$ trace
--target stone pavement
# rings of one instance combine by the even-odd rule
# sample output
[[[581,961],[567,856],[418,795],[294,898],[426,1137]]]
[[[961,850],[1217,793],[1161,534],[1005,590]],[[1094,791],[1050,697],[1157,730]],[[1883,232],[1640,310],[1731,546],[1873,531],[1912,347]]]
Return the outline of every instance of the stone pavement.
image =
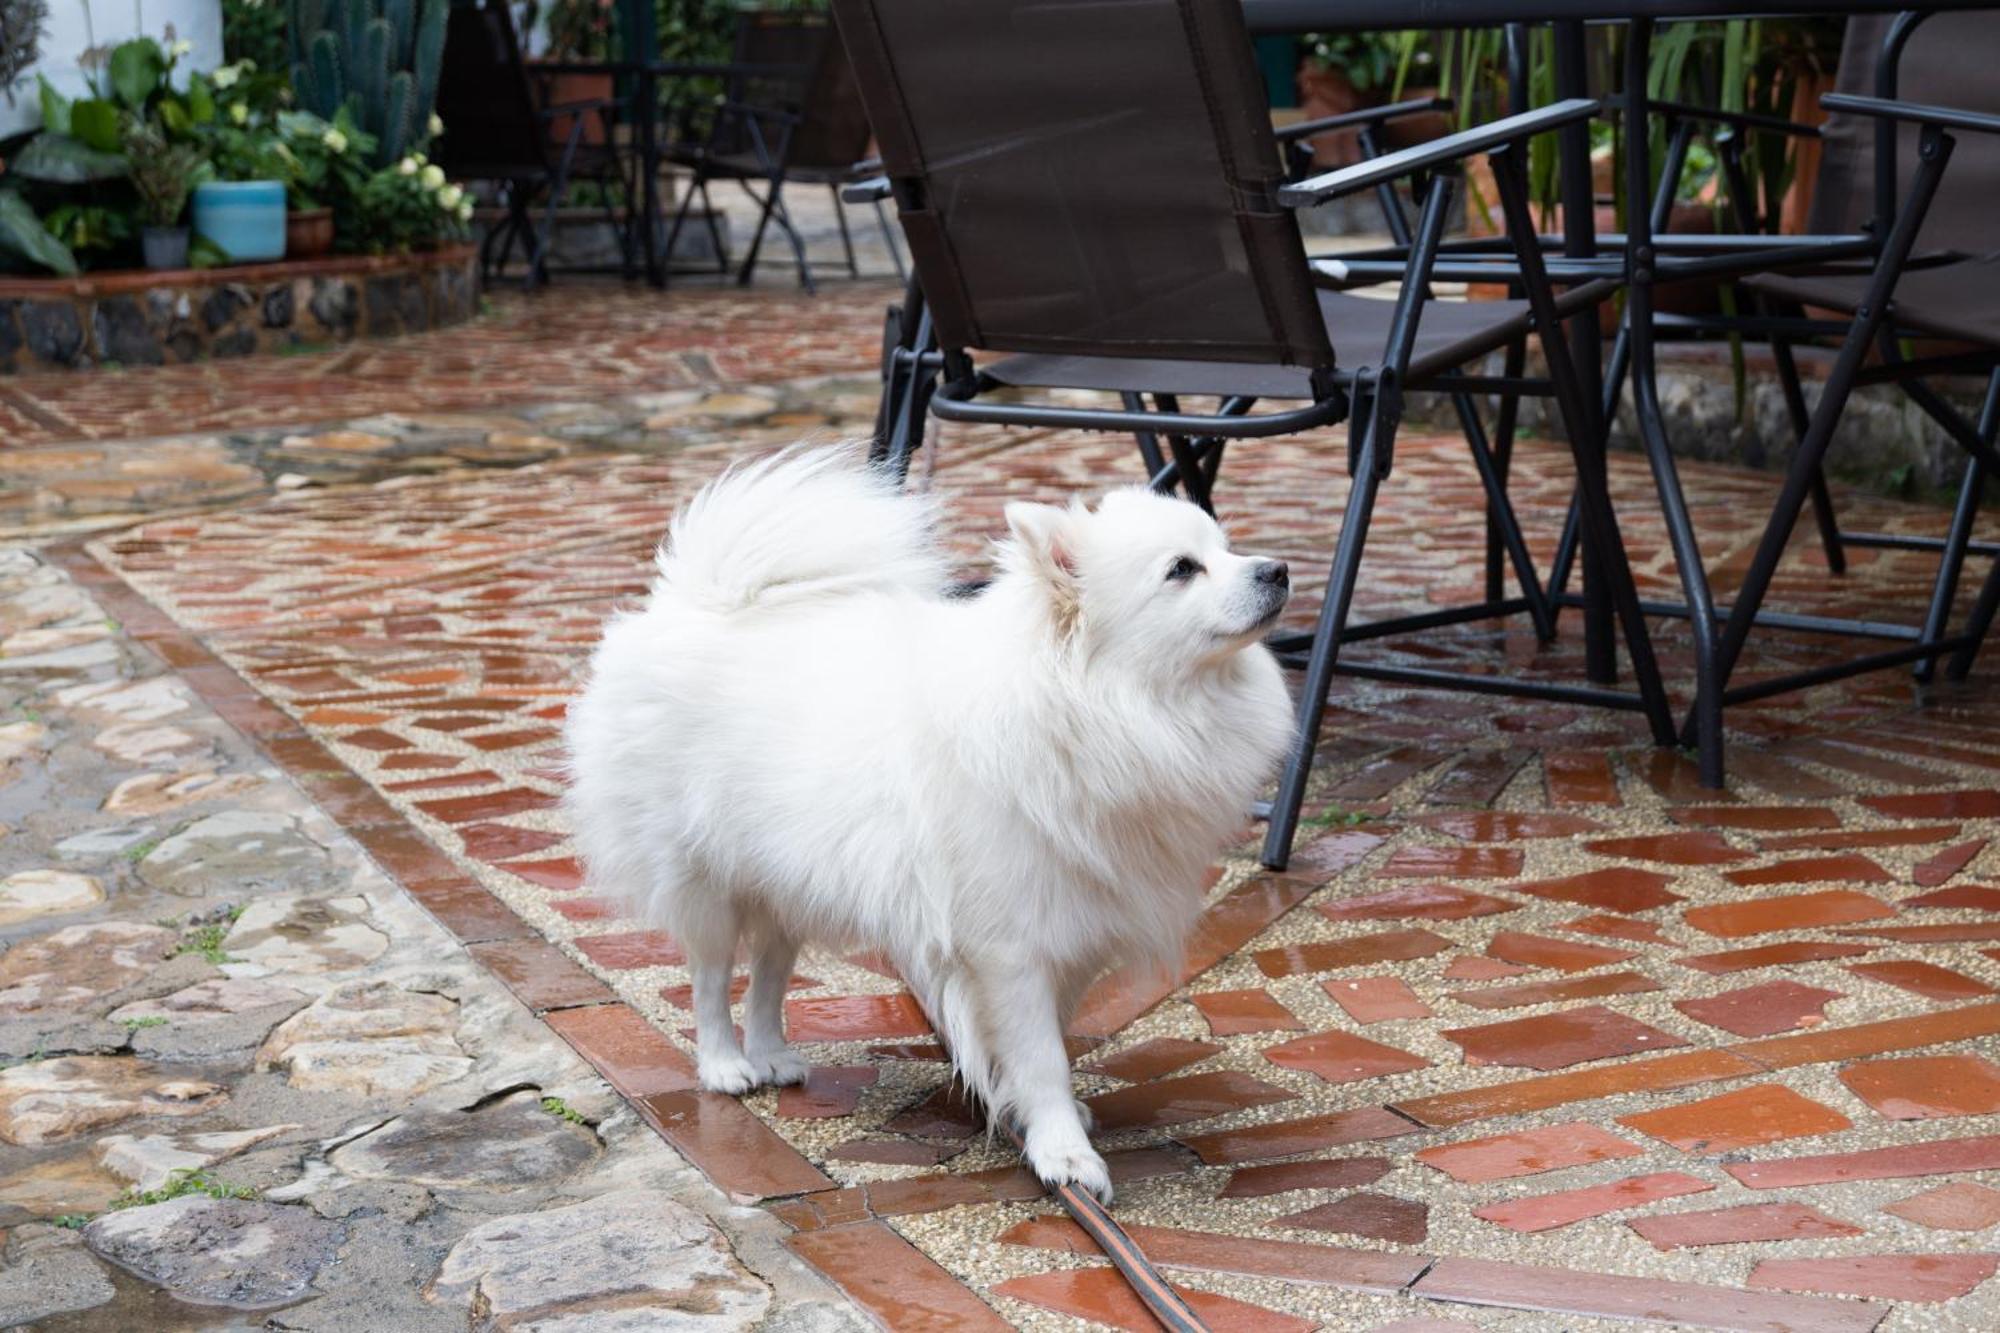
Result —
[[[591,896],[556,816],[556,724],[604,612],[640,591],[665,514],[731,458],[807,432],[854,433],[871,409],[864,370],[884,289],[831,287],[815,306],[779,290],[669,298],[739,362],[688,335],[684,356],[719,369],[679,388],[618,378],[580,398],[444,400],[418,381],[356,423],[300,399],[253,414],[246,498],[14,556],[0,672],[23,704],[9,720],[0,1001],[24,1006],[0,1092],[0,1202],[12,1205],[0,1288],[120,1301],[42,1327],[231,1326],[264,1318],[157,1296],[278,1306],[274,1327],[631,1327],[616,1281],[659,1312],[713,1288],[708,1326],[873,1318],[895,1328],[1149,1326],[1099,1257],[955,1098],[922,1017],[878,958],[807,957],[787,1010],[816,1072],[806,1087],[727,1100],[692,1088],[686,974],[674,943]],[[1121,1186],[1117,1213],[1218,1329],[1608,1329],[1641,1320],[1710,1329],[1988,1330],[2000,1325],[2000,850],[2000,717],[1987,684],[1921,695],[1892,673],[1773,700],[1738,717],[1729,792],[1704,792],[1624,716],[1343,682],[1330,712],[1305,849],[1285,876],[1258,873],[1247,842],[1222,860],[1182,974],[1108,978],[1077,1023],[1078,1072]],[[1368,561],[1363,613],[1434,605],[1466,594],[1481,544],[1476,482],[1456,440],[1414,437],[1400,451]],[[1122,441],[955,430],[918,474],[946,496],[957,550],[974,571],[1007,498],[1059,496],[1134,475]],[[1343,489],[1338,434],[1232,447],[1223,511],[1243,546],[1291,556],[1309,616]],[[1929,584],[1922,557],[1875,550],[1834,580],[1802,543],[1777,592],[1791,607],[1902,616]],[[1369,652],[1407,662],[1573,673],[1577,635],[1541,650],[1516,626],[1472,626]],[[1725,588],[1746,561],[1740,514],[1769,502],[1770,477],[1691,464],[1691,498]],[[1525,443],[1514,476],[1523,521],[1545,559],[1567,494],[1559,451]],[[1613,479],[1643,582],[1673,585],[1642,463],[1614,457]],[[218,1192],[119,1210],[109,1196],[185,1163]],[[1941,511],[1842,494],[1855,524],[1936,533]],[[246,1274],[196,1262],[220,1235],[284,1256]],[[1760,645],[1752,671],[1799,664],[1853,645],[1793,638]],[[551,327],[618,303],[577,287],[534,303]],[[574,1238],[630,1227],[622,1276]],[[789,363],[759,340],[811,337],[832,359]],[[1690,670],[1681,631],[1658,628],[1672,679]],[[441,365],[452,336],[395,355]],[[832,1305],[806,1264],[845,1291]]]

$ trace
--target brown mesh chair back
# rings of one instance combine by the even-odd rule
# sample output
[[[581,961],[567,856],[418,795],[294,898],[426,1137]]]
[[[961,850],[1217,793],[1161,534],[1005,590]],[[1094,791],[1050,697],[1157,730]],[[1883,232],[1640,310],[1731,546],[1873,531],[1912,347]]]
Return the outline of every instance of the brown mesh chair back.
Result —
[[[739,13],[730,63],[743,68],[727,78],[726,99],[743,107],[792,117],[801,114],[812,85],[830,50],[837,46],[830,22],[822,15],[759,11]],[[743,115],[718,116],[707,150],[716,156],[757,155],[757,136],[761,136],[764,152],[776,157],[785,129],[772,117],[755,118]]]
[[[537,105],[507,6],[498,3],[474,8],[454,7],[449,13],[436,99],[436,113],[449,128],[432,149],[441,167],[454,177],[477,180],[522,179],[546,174],[550,169],[546,128],[538,118]]]
[[[1295,220],[1275,199],[1284,175],[1238,0],[832,0],[920,279],[944,348],[1329,367],[1334,363]]]
[[[1883,14],[1849,18],[1837,76],[1839,93],[1897,96],[1909,101],[2000,114],[2000,11],[1970,11],[1936,14],[1917,27],[1904,50],[1895,88],[1877,87],[1878,58],[1895,19]],[[1878,212],[1876,165],[1879,126],[1895,126],[1895,182],[1899,201],[1915,168],[1918,126],[1836,113],[1823,128],[1824,148],[1809,217],[1809,231],[1821,234],[1853,233]],[[1992,221],[1994,200],[2000,199],[2000,135],[1961,134],[1919,237],[1919,248],[1986,255],[2000,251]],[[1893,209],[1884,215],[1883,228],[1894,217]]]
[[[871,132],[855,74],[839,40],[828,41],[816,69],[806,85],[800,120],[789,146],[788,167],[832,173],[847,173],[868,154]]]

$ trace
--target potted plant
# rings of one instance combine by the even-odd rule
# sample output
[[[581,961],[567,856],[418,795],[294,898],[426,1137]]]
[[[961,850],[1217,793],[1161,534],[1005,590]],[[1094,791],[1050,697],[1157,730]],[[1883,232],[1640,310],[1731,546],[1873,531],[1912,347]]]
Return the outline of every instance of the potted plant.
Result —
[[[581,63],[608,59],[615,20],[613,0],[554,0],[547,8],[545,30],[548,40],[546,58],[551,61]],[[614,80],[610,73],[554,72],[540,75],[542,102],[550,107],[611,100],[615,94]],[[600,115],[584,114],[580,142],[594,145],[604,141],[604,119]],[[549,133],[559,143],[571,132],[571,116],[552,117]]]
[[[170,141],[159,125],[149,121],[133,125],[124,136],[124,148],[129,180],[138,199],[143,259],[148,269],[178,269],[188,266],[189,230],[182,220],[190,194],[207,162],[193,143]]]
[[[427,249],[465,236],[474,205],[461,186],[451,183],[441,168],[415,153],[363,177],[351,193],[344,192],[337,207],[336,240],[342,251],[380,253]]]
[[[1367,32],[1309,34],[1302,39],[1303,56],[1297,75],[1303,119],[1310,120],[1342,114],[1380,103],[1392,87],[1398,72],[1401,46],[1396,34]],[[1329,170],[1359,160],[1358,131],[1336,130],[1315,136],[1311,141],[1316,170]]]
[[[212,177],[198,184],[193,193],[193,224],[195,233],[233,262],[255,262],[282,259],[286,252],[286,178],[289,166],[277,150],[275,136],[246,116],[240,125],[233,116],[219,120],[208,136]]]
[[[315,258],[332,251],[336,238],[334,198],[354,193],[368,174],[365,161],[376,145],[373,136],[358,128],[345,107],[330,122],[309,112],[289,111],[278,113],[275,152],[287,167],[286,253],[289,258]]]

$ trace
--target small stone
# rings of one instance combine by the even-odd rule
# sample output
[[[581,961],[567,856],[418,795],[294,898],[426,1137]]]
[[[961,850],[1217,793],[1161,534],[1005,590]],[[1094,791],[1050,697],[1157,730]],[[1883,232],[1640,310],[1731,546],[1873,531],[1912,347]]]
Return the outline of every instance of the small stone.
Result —
[[[0,1250],[0,1328],[15,1328],[64,1313],[91,1309],[115,1298],[115,1290],[76,1232],[49,1226],[18,1226],[7,1234],[4,1250]]]
[[[366,922],[367,900],[359,896],[330,899],[280,896],[255,900],[244,910],[221,946],[229,957],[274,972],[318,973],[345,971],[365,966],[386,951],[388,939]]]
[[[117,856],[152,837],[152,831],[146,826],[128,827],[95,830],[73,836],[55,844],[53,850],[57,858],[68,861],[97,861]]]
[[[344,430],[313,435],[296,435],[284,437],[279,447],[287,450],[300,452],[375,453],[393,448],[397,442],[394,438],[352,430]]]
[[[495,1219],[468,1232],[448,1253],[426,1295],[481,1311],[481,1327],[496,1329],[562,1328],[567,1333],[610,1333],[616,1329],[734,1330],[755,1327],[770,1304],[770,1291],[738,1262],[722,1235],[705,1219],[661,1191],[636,1189],[616,1192],[573,1205]]]
[[[173,931],[144,923],[109,921],[69,927],[18,945],[0,958],[0,1015],[28,1013],[54,1007],[75,1008],[139,980],[177,948],[178,938]]]
[[[208,768],[193,768],[171,773],[144,773],[122,780],[104,801],[102,809],[109,813],[144,816],[166,813],[196,802],[237,796],[258,786],[262,780],[251,774],[222,775]]]
[[[229,811],[205,818],[163,841],[137,864],[138,874],[150,885],[164,891],[192,897],[212,893],[249,894],[285,889],[296,891],[325,887],[334,880],[334,868],[324,848],[304,834],[292,816],[262,811]]]
[[[462,1076],[473,1064],[454,1038],[458,1006],[443,996],[405,991],[385,981],[361,981],[344,984],[289,1019],[271,1034],[255,1059],[257,1069],[284,1069],[293,1088],[344,1092],[365,1097],[410,1096]]]
[[[50,869],[37,869],[17,872],[0,881],[0,925],[6,925],[40,916],[79,911],[104,900],[104,892],[96,880],[89,875]]]
[[[187,1302],[260,1309],[288,1303],[305,1294],[320,1269],[335,1258],[347,1229],[305,1209],[252,1200],[211,1198],[189,1195],[162,1203],[108,1213],[91,1222],[83,1233],[90,1249]]]
[[[205,747],[209,742],[176,726],[166,725],[122,724],[105,728],[92,741],[92,745],[108,754],[133,764],[148,765],[173,754]]]
[[[133,682],[114,680],[76,685],[58,691],[55,697],[58,704],[82,713],[129,723],[158,721],[187,710],[189,699],[172,677],[161,676]]]
[[[23,657],[55,652],[110,638],[112,630],[108,624],[100,622],[92,624],[38,628],[21,631],[0,640],[0,657]]]
[[[329,1161],[350,1178],[403,1181],[438,1188],[514,1188],[557,1183],[593,1161],[599,1153],[595,1135],[588,1129],[543,1110],[538,1089],[517,1093],[471,1111],[412,1112],[336,1150]]]
[[[29,1155],[29,1160],[12,1174],[0,1176],[0,1214],[9,1214],[18,1220],[23,1213],[41,1219],[102,1211],[124,1188],[123,1182],[101,1169],[88,1147],[78,1147],[55,1157],[40,1152]],[[0,1292],[6,1289],[4,1270],[0,1270]]]
[[[210,1082],[174,1077],[148,1063],[127,1057],[78,1056],[29,1062],[0,1071],[0,1140],[21,1146],[37,1146],[142,1115],[176,1117],[205,1113],[227,1098],[222,1088]]]
[[[47,735],[47,728],[41,723],[23,720],[0,725],[0,765],[40,750]]]
[[[97,1141],[99,1162],[104,1168],[126,1180],[139,1192],[163,1188],[177,1171],[192,1171],[201,1169],[301,1127],[295,1124],[282,1124],[249,1130],[178,1135],[151,1134],[142,1136],[111,1135]]]
[[[309,997],[291,988],[254,978],[210,978],[157,999],[140,1000],[120,1007],[109,1016],[116,1022],[134,1024],[130,1042],[136,1054],[163,1061],[246,1062],[273,1029],[306,1005]]]

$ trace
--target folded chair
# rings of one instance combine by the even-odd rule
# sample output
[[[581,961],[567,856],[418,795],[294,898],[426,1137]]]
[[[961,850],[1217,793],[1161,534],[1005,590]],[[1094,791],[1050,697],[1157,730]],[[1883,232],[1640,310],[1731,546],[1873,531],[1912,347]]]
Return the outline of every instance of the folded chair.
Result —
[[[1642,439],[1655,472],[1687,599],[1683,605],[1647,604],[1648,612],[1688,616],[1694,629],[1698,690],[1682,739],[1698,747],[1702,782],[1719,788],[1724,780],[1722,717],[1727,706],[1907,663],[1927,682],[1941,657],[1952,679],[1966,674],[2000,604],[2000,563],[1996,563],[1965,623],[1952,633],[1950,619],[1967,555],[2000,556],[2000,544],[1973,541],[1972,530],[1985,480],[2000,472],[2000,269],[1989,219],[2000,190],[2000,91],[1989,75],[2000,55],[2000,14],[1958,13],[1949,15],[1856,16],[1849,23],[1835,93],[1821,100],[1829,111],[1807,236],[1717,238],[1709,244],[1757,246],[1765,262],[1740,278],[1757,305],[1734,316],[1699,319],[1650,315],[1650,296],[1630,301],[1613,364],[1632,353]],[[1798,441],[1757,549],[1731,606],[1715,605],[1653,399],[1651,345],[1661,337],[1730,333],[1769,341]],[[1948,534],[1936,539],[1841,531],[1826,493],[1823,467],[1842,412],[1855,386],[1895,382],[1968,456]],[[1939,565],[1920,626],[1764,610],[1763,603],[1784,551],[1809,501],[1831,569],[1841,571],[1846,547],[1889,546],[1938,551]],[[1665,113],[1675,121],[1652,221],[1661,220],[1692,122],[1722,123],[1721,158],[1734,217],[1745,232],[1758,220],[1743,161],[1743,139],[1757,133],[1816,133],[1782,121],[1672,106]],[[1886,641],[1884,650],[1731,687],[1730,680],[1753,626]],[[1818,401],[1809,408],[1792,352],[1797,341],[1828,334],[1842,341]],[[1968,420],[1927,381],[1938,374],[1986,372],[1985,403],[1977,421]],[[1643,41],[1628,42],[1627,88],[1643,88]],[[1912,359],[1903,344],[1918,337],[1956,342],[1947,352]],[[1642,154],[1628,157],[1628,189],[1639,198],[1646,184]],[[1896,100],[1899,83],[1921,90],[1922,104]],[[1844,313],[1844,320],[1807,317],[1807,307]],[[1551,582],[1561,590],[1561,552]]]
[[[759,216],[736,278],[741,285],[751,283],[767,232],[774,221],[790,243],[803,287],[814,291],[813,262],[783,200],[787,183],[826,186],[832,195],[848,276],[861,277],[840,187],[856,178],[856,165],[868,154],[869,128],[852,72],[830,24],[823,15],[755,11],[738,14],[731,69],[722,99],[710,108],[706,131],[668,146],[664,156],[688,169],[689,179],[671,227],[666,250],[669,254],[696,198],[704,205],[721,273],[729,267],[708,191],[710,181],[735,181],[759,204]],[[904,268],[886,215],[878,201],[875,214],[899,277]]]
[[[1516,248],[1522,302],[1433,302],[1427,290],[1464,158],[1489,154],[1515,235],[1529,237],[1525,155],[1528,138],[1591,116],[1596,104],[1575,99],[1299,182],[1286,181],[1238,0],[833,0],[838,25],[856,71],[915,269],[911,303],[890,322],[879,453],[900,467],[920,438],[923,403],[942,420],[1134,433],[1153,484],[1207,500],[1227,441],[1277,436],[1348,420],[1350,491],[1315,632],[1278,638],[1282,660],[1305,671],[1294,749],[1270,813],[1265,863],[1287,862],[1333,673],[1642,710],[1661,744],[1672,742],[1671,719],[1601,473],[1581,466],[1585,531],[1604,560],[1637,690],[1441,671],[1339,657],[1342,644],[1520,611],[1546,616],[1524,546],[1515,551],[1525,596],[1351,626],[1348,617],[1374,502],[1390,471],[1405,392],[1538,392],[1555,398],[1580,461],[1596,438],[1559,325],[1607,298],[1615,284],[1600,278],[1558,293],[1537,244]],[[1292,210],[1416,176],[1421,202],[1397,299],[1382,302],[1320,287],[1309,267]],[[1535,331],[1550,367],[1546,379],[1497,381],[1464,368]],[[1119,398],[1119,408],[1022,401],[1023,392],[1094,389]],[[1504,488],[1484,448],[1474,451],[1485,493],[1520,546]],[[1183,404],[1195,396],[1220,400],[1211,411]]]
[[[525,253],[525,284],[531,288],[548,279],[547,256],[555,218],[574,180],[590,179],[604,186],[605,216],[619,229],[628,272],[632,263],[631,231],[616,211],[615,192],[632,200],[632,185],[614,141],[612,115],[618,103],[605,99],[546,105],[531,83],[508,8],[503,2],[451,9],[435,106],[448,129],[433,148],[441,167],[454,178],[498,183],[504,191],[507,216],[487,234],[481,246],[482,278],[503,271],[517,244]],[[604,128],[598,143],[587,142],[586,128],[594,120]],[[544,201],[539,221],[534,214],[537,200]]]

